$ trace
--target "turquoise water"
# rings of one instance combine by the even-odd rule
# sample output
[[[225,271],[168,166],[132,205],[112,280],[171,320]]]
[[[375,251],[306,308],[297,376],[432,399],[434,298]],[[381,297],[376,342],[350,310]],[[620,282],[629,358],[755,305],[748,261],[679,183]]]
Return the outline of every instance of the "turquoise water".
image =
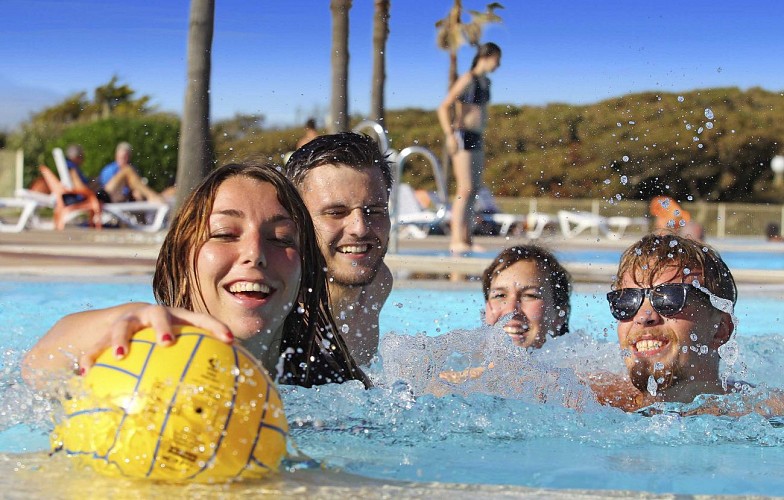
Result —
[[[731,269],[743,269],[784,270],[784,246],[780,243],[763,243],[757,242],[755,246],[761,249],[757,251],[721,250],[722,257]],[[616,248],[601,248],[560,250],[553,249],[556,256],[561,262],[570,263],[589,263],[617,265],[620,259],[621,251]],[[424,255],[449,256],[449,252],[412,251],[400,252],[409,255]],[[472,256],[482,258],[493,259],[497,254],[493,252],[475,252]]]
[[[544,349],[532,355],[503,346],[503,337],[480,328],[481,293],[477,287],[467,289],[398,288],[394,290],[381,315],[383,361],[369,370],[378,387],[367,392],[354,383],[306,389],[285,386],[282,390],[294,444],[303,452],[330,467],[365,477],[386,480],[577,489],[608,489],[690,494],[747,494],[776,495],[784,491],[784,428],[754,414],[739,418],[705,416],[685,417],[669,414],[646,417],[592,404],[573,373],[622,369],[612,319],[603,300],[604,287],[581,286],[573,297],[572,332],[564,337],[548,341]],[[58,317],[73,311],[106,306],[123,301],[152,299],[148,283],[102,283],[8,281],[0,284],[0,315],[4,320],[2,367],[0,378],[0,453],[21,457],[47,449],[52,407],[18,382],[17,360]],[[783,388],[784,330],[778,290],[743,289],[738,306],[740,363],[728,368],[748,381]],[[455,394],[441,398],[422,393],[430,374],[479,362],[491,353],[500,356],[496,372],[472,384],[449,387]]]

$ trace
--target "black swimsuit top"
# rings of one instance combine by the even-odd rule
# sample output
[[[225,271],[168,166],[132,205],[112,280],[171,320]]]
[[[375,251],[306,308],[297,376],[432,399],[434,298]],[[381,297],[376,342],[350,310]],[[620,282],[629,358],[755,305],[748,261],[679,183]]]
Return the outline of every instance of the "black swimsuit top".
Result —
[[[483,105],[489,102],[490,98],[490,80],[485,77],[481,77],[484,81],[484,86],[480,84],[480,77],[474,76],[471,83],[467,86],[459,98],[460,102],[478,105]]]

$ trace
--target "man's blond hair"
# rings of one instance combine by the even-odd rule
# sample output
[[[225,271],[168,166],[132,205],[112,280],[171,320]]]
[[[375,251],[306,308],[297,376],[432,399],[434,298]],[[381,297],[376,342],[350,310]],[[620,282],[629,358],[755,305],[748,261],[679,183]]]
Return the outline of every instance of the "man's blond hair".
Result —
[[[737,289],[733,275],[716,250],[704,243],[673,234],[648,234],[625,250],[622,255],[617,273],[613,285],[614,289],[621,288],[621,281],[625,275],[631,276],[635,283],[641,286],[650,287],[656,278],[673,268],[677,268],[682,275],[686,276],[700,270],[703,274],[704,286],[717,296],[731,300],[734,304],[737,300]]]

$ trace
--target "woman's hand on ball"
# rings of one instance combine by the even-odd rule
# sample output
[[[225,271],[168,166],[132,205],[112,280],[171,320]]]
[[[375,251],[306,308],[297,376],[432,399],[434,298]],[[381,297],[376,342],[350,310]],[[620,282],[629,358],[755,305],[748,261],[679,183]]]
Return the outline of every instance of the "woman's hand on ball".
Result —
[[[121,315],[111,326],[106,335],[102,336],[92,347],[84,352],[79,361],[82,372],[92,366],[99,355],[107,349],[111,349],[115,357],[119,359],[124,358],[129,351],[131,339],[136,332],[146,328],[153,328],[156,333],[157,344],[164,346],[173,345],[176,341],[174,330],[174,325],[190,325],[201,328],[213,334],[215,338],[227,343],[233,342],[234,337],[227,325],[207,314],[195,312],[181,308],[144,304]]]

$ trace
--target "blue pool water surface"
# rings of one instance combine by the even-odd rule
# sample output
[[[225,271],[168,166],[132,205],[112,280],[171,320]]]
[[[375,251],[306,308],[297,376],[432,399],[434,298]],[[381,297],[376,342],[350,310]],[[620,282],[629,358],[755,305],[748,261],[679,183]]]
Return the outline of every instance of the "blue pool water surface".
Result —
[[[300,450],[325,465],[370,478],[427,482],[520,486],[565,489],[607,489],[689,494],[742,494],[777,495],[784,491],[784,428],[754,414],[738,418],[708,416],[681,417],[672,413],[648,417],[599,406],[579,398],[585,391],[574,380],[573,371],[622,370],[612,319],[606,307],[602,289],[581,288],[573,297],[572,330],[567,336],[548,341],[545,348],[532,354],[514,354],[520,366],[498,370],[492,383],[474,385],[470,391],[456,386],[454,395],[438,398],[417,389],[427,372],[452,366],[435,366],[431,350],[449,344],[438,343],[467,329],[466,341],[457,341],[455,352],[447,352],[448,363],[470,362],[462,355],[474,347],[470,339],[493,332],[480,330],[482,302],[479,288],[423,287],[394,289],[381,315],[382,353],[386,358],[369,370],[378,387],[367,392],[354,383],[310,389],[282,387],[292,439]],[[152,301],[148,283],[35,282],[21,280],[0,283],[0,315],[4,320],[2,370],[0,381],[0,453],[27,453],[48,449],[51,405],[18,382],[18,359],[60,316],[75,311],[103,307],[131,300]],[[729,368],[746,381],[784,388],[780,359],[784,359],[784,328],[777,293],[742,293],[736,311],[740,321],[736,337],[740,347],[740,362]],[[564,408],[564,387],[581,403]],[[519,391],[520,397],[509,397],[509,391]]]
[[[784,252],[781,251],[782,247],[780,243],[756,244],[762,249],[758,251],[748,250],[744,251],[728,249],[721,251],[722,258],[731,269],[743,269],[784,270]],[[587,263],[617,265],[620,259],[621,249],[597,247],[588,249],[553,249],[556,256],[562,263]],[[449,256],[448,251],[404,251],[403,255],[422,255]],[[493,252],[476,252],[471,254],[474,257],[493,259],[497,254]]]

